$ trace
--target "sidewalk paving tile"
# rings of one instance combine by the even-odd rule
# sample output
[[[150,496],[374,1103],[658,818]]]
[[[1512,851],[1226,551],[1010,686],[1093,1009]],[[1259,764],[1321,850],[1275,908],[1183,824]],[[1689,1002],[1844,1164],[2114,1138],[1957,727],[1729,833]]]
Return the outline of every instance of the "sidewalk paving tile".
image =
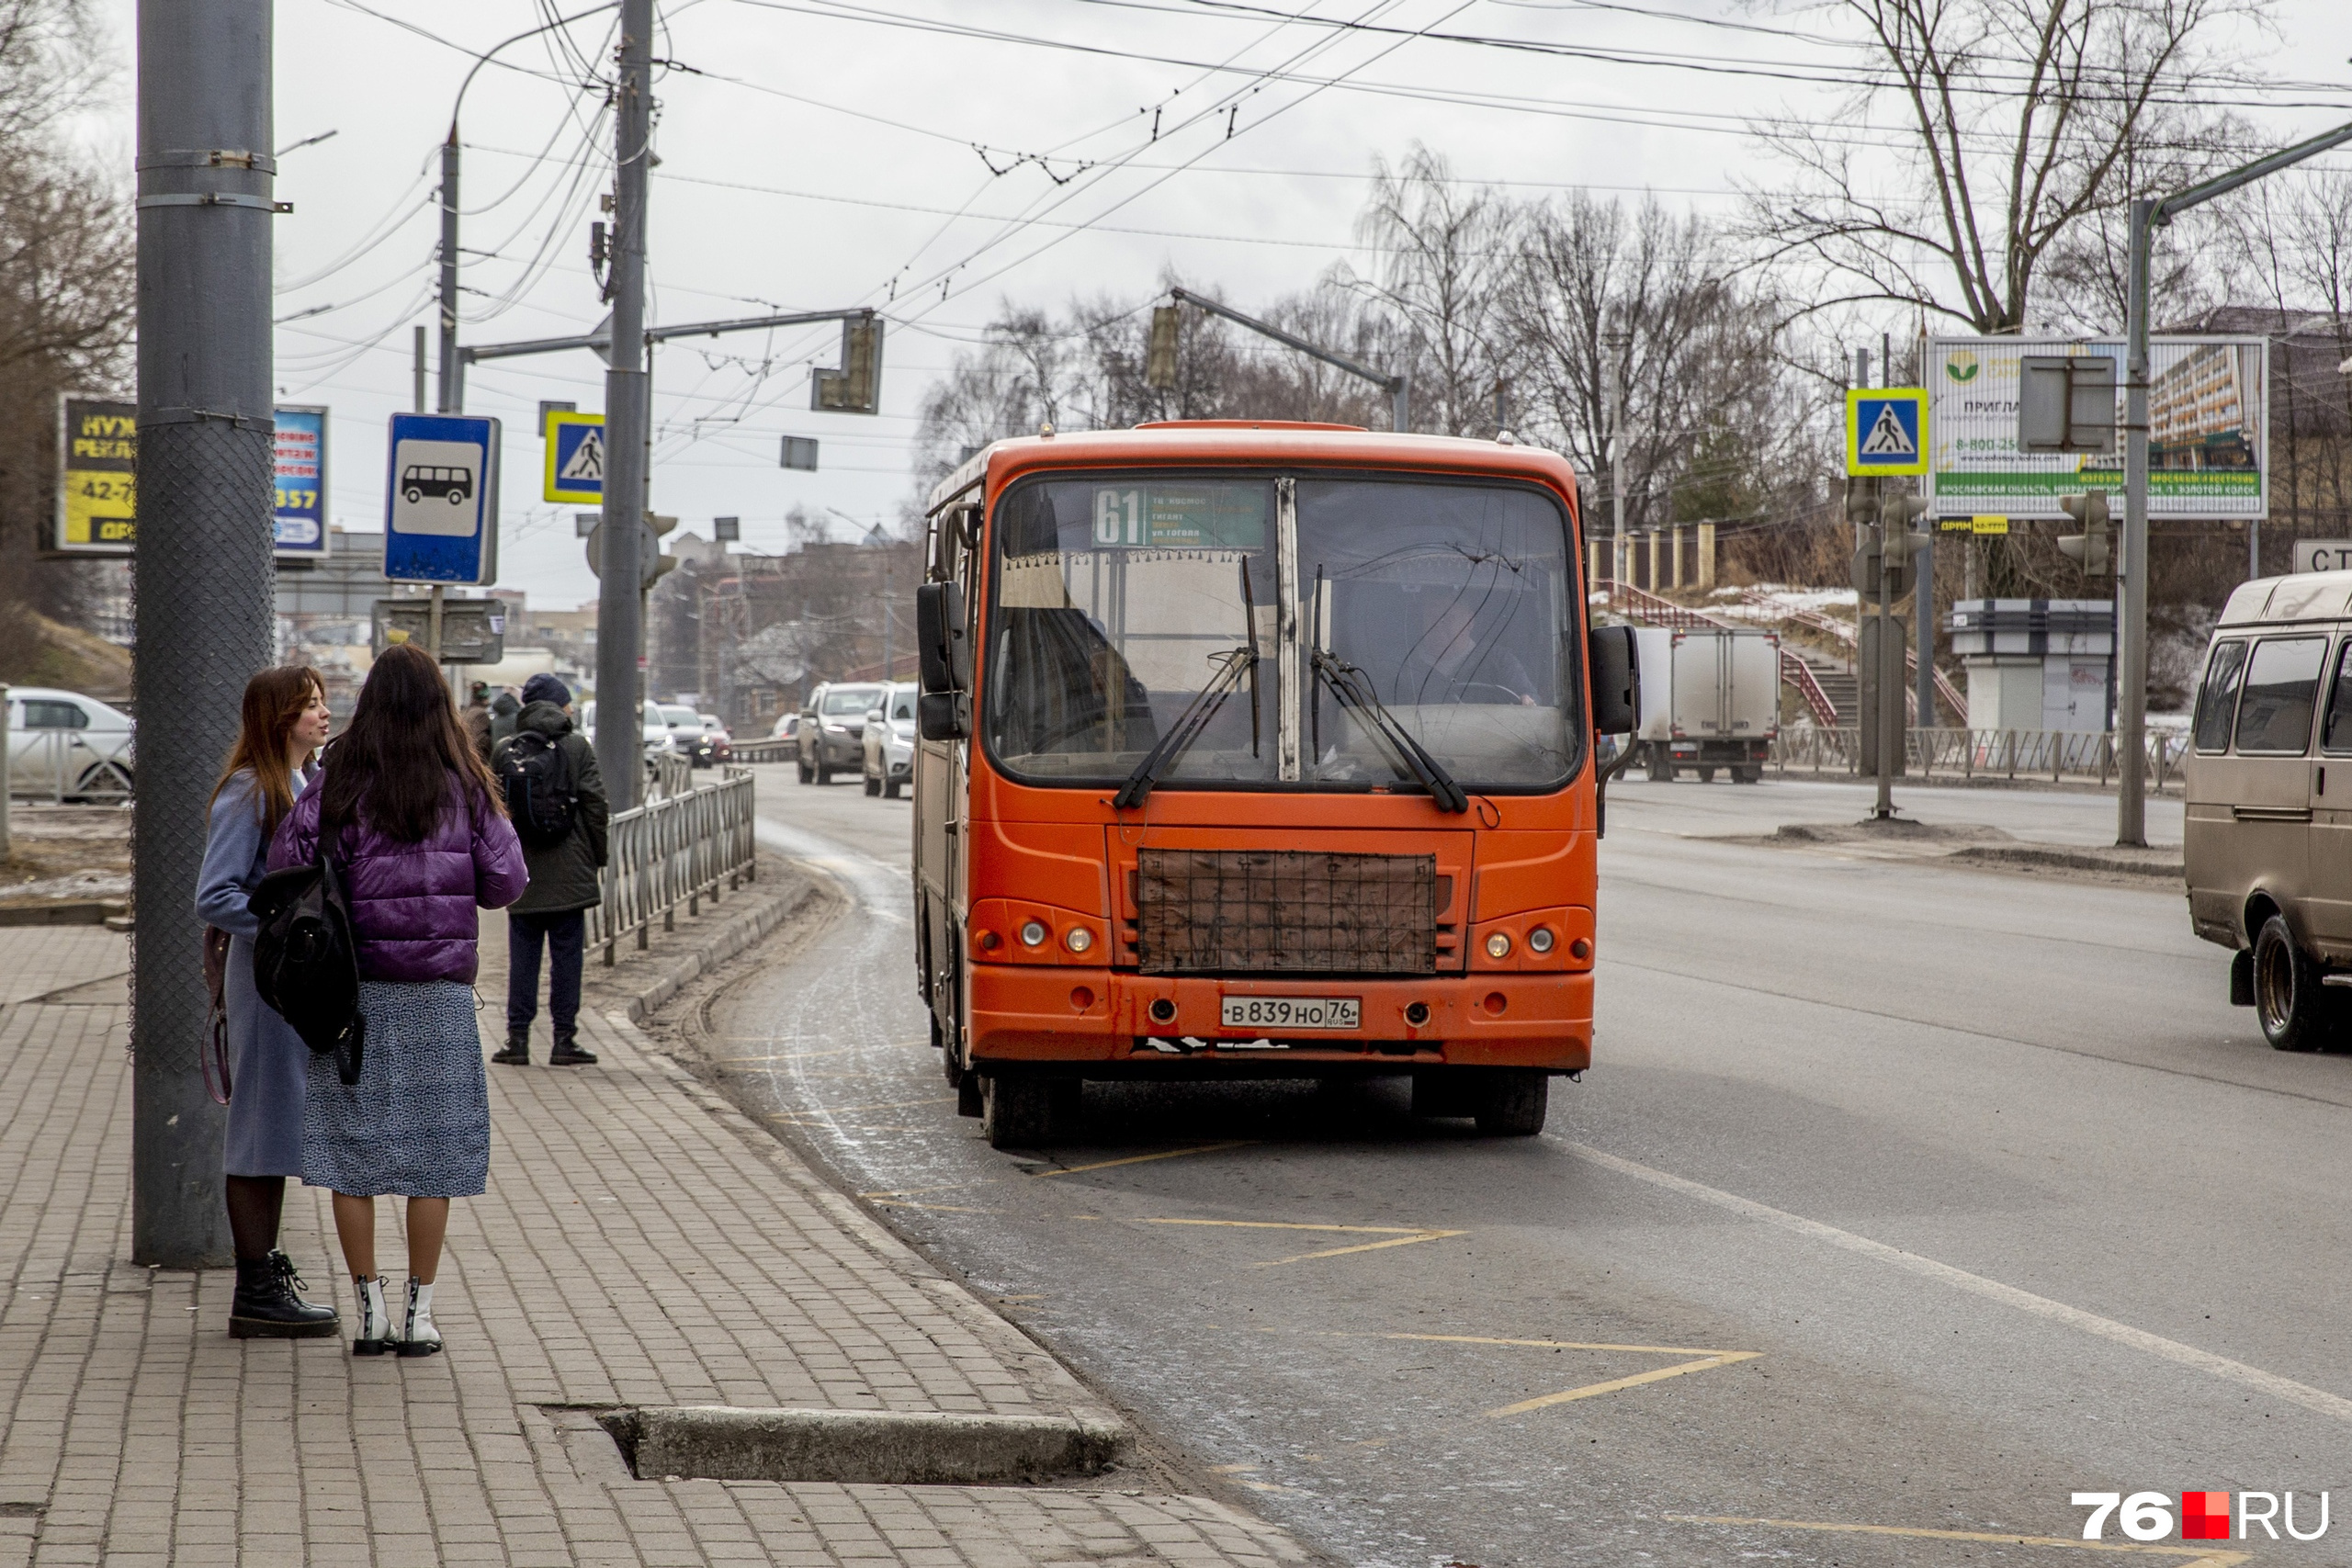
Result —
[[[490,1068],[494,1138],[488,1194],[457,1203],[435,1312],[450,1348],[429,1360],[351,1359],[342,1340],[234,1341],[224,1331],[232,1275],[151,1270],[129,1264],[130,1108],[126,987],[90,984],[128,974],[128,943],[100,928],[0,929],[0,1568],[178,1563],[473,1564],[848,1563],[949,1568],[1077,1562],[1288,1564],[1306,1557],[1283,1532],[1209,1499],[1104,1490],[919,1487],[637,1480],[583,1411],[632,1404],[810,1404],[883,1410],[1111,1414],[1051,1357],[930,1266],[722,1100],[654,1053],[620,1014],[583,1014],[583,1037],[604,1059],[595,1069]],[[321,1298],[351,1311],[324,1191],[289,1185],[283,1241]],[[402,1216],[395,1201],[379,1221],[384,1273],[404,1275]],[[661,942],[690,942],[745,904],[733,899]],[[481,993],[503,995],[503,943],[490,940]]]

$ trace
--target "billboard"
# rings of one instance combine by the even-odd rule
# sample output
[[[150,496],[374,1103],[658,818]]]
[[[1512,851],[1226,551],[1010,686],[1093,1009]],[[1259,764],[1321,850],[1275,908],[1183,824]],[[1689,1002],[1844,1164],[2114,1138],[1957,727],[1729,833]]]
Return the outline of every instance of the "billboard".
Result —
[[[135,402],[68,393],[59,399],[58,492],[51,549],[60,553],[128,558],[135,542],[135,488],[137,411]]]
[[[275,550],[281,558],[324,558],[329,552],[329,532],[326,510],[327,408],[312,406],[288,406],[275,410]]]
[[[2122,491],[2121,441],[2112,454],[2027,454],[2018,447],[2019,360],[2027,355],[2098,355],[2125,362],[2124,344],[2119,337],[2078,339],[1953,337],[1928,339],[1924,367],[1931,405],[1926,491],[1937,517],[2001,514],[2018,519],[2064,519],[2060,500],[2093,489]],[[2157,337],[2151,341],[2149,515],[2193,519],[2261,519],[2267,515],[2267,341],[2259,336]],[[2122,425],[2120,385],[2117,425]]]

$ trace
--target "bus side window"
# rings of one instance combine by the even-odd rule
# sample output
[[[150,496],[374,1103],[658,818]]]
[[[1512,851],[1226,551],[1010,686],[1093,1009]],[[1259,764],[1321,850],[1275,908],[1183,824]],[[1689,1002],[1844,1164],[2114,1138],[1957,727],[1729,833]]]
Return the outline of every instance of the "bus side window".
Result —
[[[2347,638],[2339,649],[2322,730],[2322,750],[2332,754],[2352,753],[2352,638]]]
[[[2244,669],[2246,649],[2244,641],[2233,640],[2217,644],[2211,658],[2206,677],[2199,694],[2195,715],[2195,746],[2199,752],[2218,753],[2226,750],[2234,718],[2240,681]]]

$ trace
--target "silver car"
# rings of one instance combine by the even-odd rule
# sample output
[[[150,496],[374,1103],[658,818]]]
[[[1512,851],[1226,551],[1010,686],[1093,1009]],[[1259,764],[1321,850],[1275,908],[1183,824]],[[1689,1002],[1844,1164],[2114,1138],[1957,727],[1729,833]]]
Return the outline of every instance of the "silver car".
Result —
[[[869,795],[880,795],[896,799],[910,779],[916,731],[915,704],[919,687],[911,682],[894,682],[882,687],[880,697],[865,716],[863,735],[865,791]]]

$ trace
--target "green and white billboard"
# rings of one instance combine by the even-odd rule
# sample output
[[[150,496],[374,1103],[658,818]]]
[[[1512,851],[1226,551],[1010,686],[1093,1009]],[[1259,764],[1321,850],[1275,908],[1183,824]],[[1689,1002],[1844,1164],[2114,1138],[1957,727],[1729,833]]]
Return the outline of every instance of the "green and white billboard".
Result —
[[[1924,379],[1931,399],[1928,492],[1937,517],[2003,513],[2017,519],[2063,519],[2060,499],[2095,489],[2121,492],[2124,344],[2120,338],[2057,339],[1956,337],[1928,340]],[[2267,343],[2259,336],[2158,337],[2151,343],[2149,515],[2189,519],[2260,519],[2267,516]],[[2113,357],[2118,386],[2117,449],[2109,454],[2028,454],[2018,447],[2019,360],[2026,355],[2073,355]]]

